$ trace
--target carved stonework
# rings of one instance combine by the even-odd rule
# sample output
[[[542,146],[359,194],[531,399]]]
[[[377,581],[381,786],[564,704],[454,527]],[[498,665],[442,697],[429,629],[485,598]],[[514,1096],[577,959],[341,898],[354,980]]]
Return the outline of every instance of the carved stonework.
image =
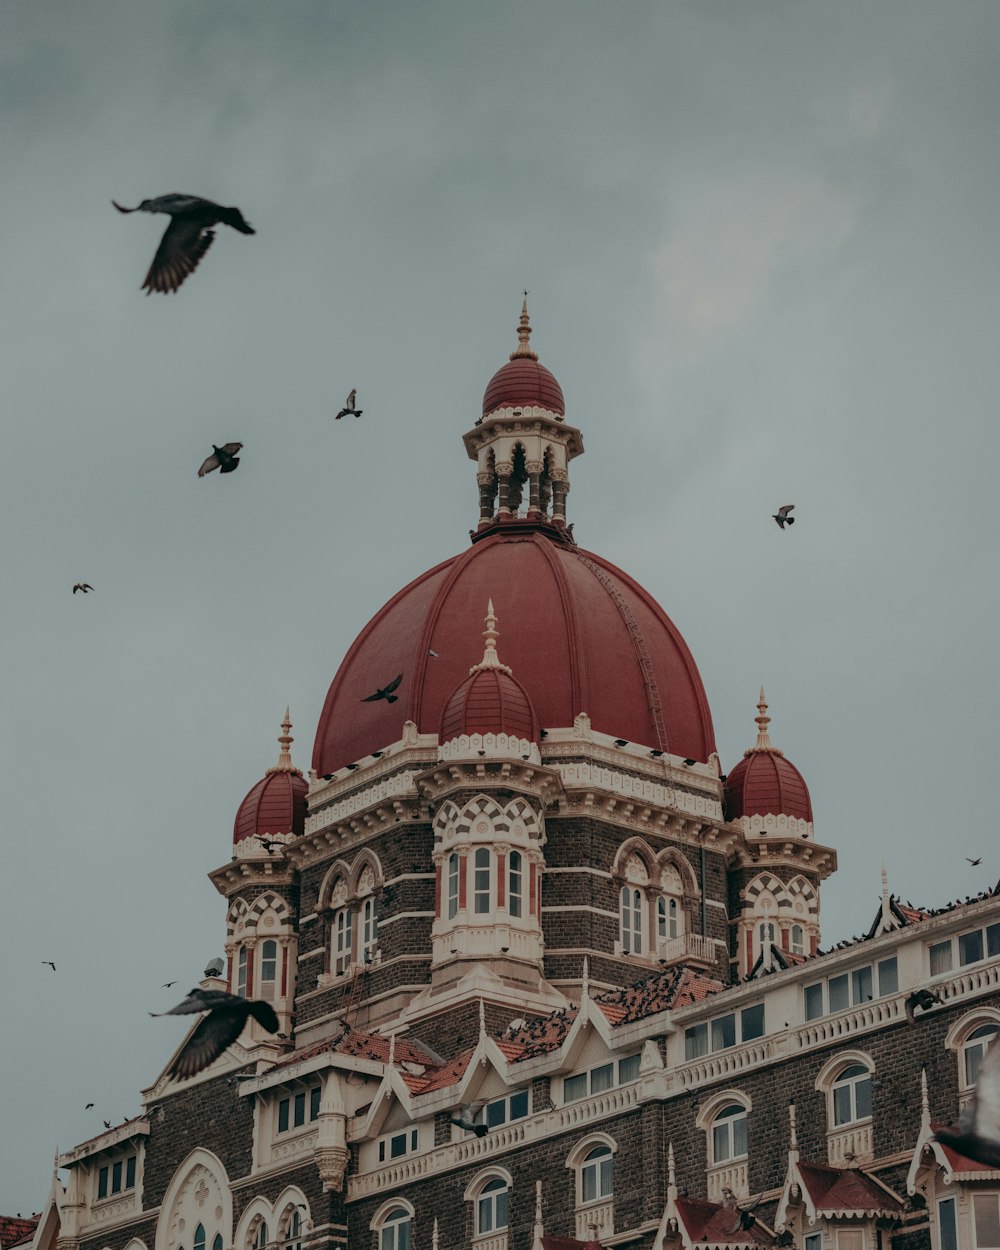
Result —
[[[349,1159],[349,1149],[345,1146],[321,1147],[315,1151],[315,1157],[318,1171],[325,1191],[339,1191],[343,1189],[346,1170]]]

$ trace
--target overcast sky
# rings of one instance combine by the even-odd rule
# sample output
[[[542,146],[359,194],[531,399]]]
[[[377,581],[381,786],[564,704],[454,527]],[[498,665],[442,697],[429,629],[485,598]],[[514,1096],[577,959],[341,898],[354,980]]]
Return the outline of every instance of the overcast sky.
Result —
[[[37,1211],[49,1189],[52,1155],[139,1110],[139,1097],[183,1034],[177,1023],[152,1019],[222,951],[225,906],[204,874],[229,859],[233,813],[247,790],[276,759],[280,718],[291,703],[295,762],[306,769],[324,693],[348,645],[378,607],[410,578],[463,548],[478,514],[475,472],[461,445],[491,373],[507,359],[525,286],[539,355],[560,381],[588,453],[573,464],[569,513],[579,541],[629,570],[663,605],[690,644],[707,690],[725,768],[753,741],[757,687],[767,686],[773,735],[810,784],[818,839],[839,849],[841,870],[822,890],[826,943],[865,928],[877,902],[881,859],[901,896],[937,906],[996,881],[998,433],[1000,10],[996,4],[745,0],[638,3],[302,2],[6,0],[0,9],[2,547],[3,625],[3,1063],[0,1093],[0,1213]],[[138,290],[166,220],[111,209],[175,190],[237,204],[259,232],[248,238],[223,228],[203,265],[176,296],[147,298]],[[212,442],[246,443],[236,475],[194,476]],[[334,425],[332,415],[355,386],[366,416]],[[791,501],[799,523],[782,534],[769,515]]]

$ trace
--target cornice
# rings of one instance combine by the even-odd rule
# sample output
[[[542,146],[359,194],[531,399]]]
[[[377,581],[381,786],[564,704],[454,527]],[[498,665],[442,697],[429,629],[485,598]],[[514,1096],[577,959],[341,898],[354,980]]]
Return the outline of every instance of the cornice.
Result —
[[[261,860],[252,860],[236,857],[229,863],[208,873],[208,877],[219,893],[226,897],[249,885],[260,884],[287,886],[294,883],[294,870],[291,865],[274,855],[268,856],[263,851]]]
[[[438,803],[456,791],[489,788],[493,787],[507,789],[535,799],[544,807],[556,800],[563,790],[558,771],[537,762],[505,759],[441,760],[414,779],[417,790],[429,803]]]

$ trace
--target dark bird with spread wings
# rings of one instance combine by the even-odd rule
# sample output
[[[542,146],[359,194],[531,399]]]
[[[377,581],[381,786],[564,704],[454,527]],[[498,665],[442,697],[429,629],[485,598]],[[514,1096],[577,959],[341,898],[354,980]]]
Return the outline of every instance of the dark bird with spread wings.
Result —
[[[351,415],[357,418],[361,416],[363,410],[356,408],[356,387],[349,394],[345,402],[345,406],[337,413],[335,419],[339,420],[346,416]]]
[[[91,592],[94,588],[88,583],[83,582],[74,584],[72,593],[75,595],[78,591],[85,593],[85,594]]]
[[[43,965],[49,966],[54,973],[56,970],[56,964],[52,961],[41,961]]]
[[[206,458],[198,470],[198,476],[202,477],[218,468],[223,475],[235,471],[239,463],[239,452],[244,445],[239,442],[231,442],[219,447],[213,444],[213,454]]]
[[[279,1027],[279,1021],[271,1005],[265,1001],[248,999],[221,991],[204,990],[196,988],[190,991],[186,999],[169,1011],[162,1013],[149,1013],[154,1016],[206,1013],[168,1070],[168,1074],[180,1079],[196,1075],[224,1053],[239,1037],[251,1015],[267,1032],[276,1033]]]
[[[790,525],[794,524],[795,519],[789,515],[794,509],[795,505],[784,505],[779,508],[777,513],[773,515],[773,519],[776,521],[780,528],[784,529],[786,524]]]
[[[244,234],[256,234],[238,208],[224,206],[200,197],[174,193],[143,201],[135,208],[127,208],[112,199],[112,204],[121,214],[139,211],[168,214],[171,218],[142,286],[148,295],[154,291],[165,293],[175,292],[197,267],[214,240],[214,226],[221,222]]]
[[[995,1035],[982,1060],[972,1099],[962,1111],[957,1125],[938,1129],[935,1134],[936,1140],[988,1168],[1000,1170],[1000,1046]]]
[[[451,1123],[467,1132],[474,1132],[478,1138],[485,1136],[489,1130],[483,1119],[484,1111],[484,1104],[470,1104],[462,1107],[459,1116],[449,1118]]]
[[[925,988],[919,988],[907,996],[903,1003],[907,1021],[912,1025],[916,1023],[915,1011],[919,1009],[922,1013],[928,1011],[933,1005],[942,1003],[940,997],[932,991]]]
[[[398,696],[393,693],[399,686],[403,678],[403,674],[400,674],[383,688],[377,688],[374,693],[362,699],[363,702],[372,702],[384,699],[390,703],[397,701]]]
[[[978,866],[982,861],[981,857],[977,858],[973,858],[965,857],[970,866]]]
[[[734,1193],[725,1187],[722,1192],[724,1200],[723,1205],[728,1209],[732,1210],[736,1218],[734,1224],[728,1231],[729,1236],[751,1230],[757,1221],[754,1212],[762,1199],[763,1193],[759,1194],[756,1199],[741,1208],[738,1203]]]

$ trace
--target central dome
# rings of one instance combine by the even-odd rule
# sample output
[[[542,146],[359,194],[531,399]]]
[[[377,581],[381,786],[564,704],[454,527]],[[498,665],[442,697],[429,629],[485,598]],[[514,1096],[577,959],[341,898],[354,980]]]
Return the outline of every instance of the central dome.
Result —
[[[507,531],[483,535],[470,549],[422,574],[391,599],[365,627],[346,655],[329,689],[317,730],[312,764],[319,776],[330,774],[401,738],[404,721],[414,721],[420,732],[438,734],[446,705],[481,653],[477,630],[484,604],[491,597],[504,624],[503,655],[530,699],[541,727],[569,727],[580,712],[588,713],[594,730],[702,762],[716,749],[710,712],[696,664],[676,628],[652,597],[617,567],[538,526],[514,523]],[[402,673],[394,702],[364,700]]]

